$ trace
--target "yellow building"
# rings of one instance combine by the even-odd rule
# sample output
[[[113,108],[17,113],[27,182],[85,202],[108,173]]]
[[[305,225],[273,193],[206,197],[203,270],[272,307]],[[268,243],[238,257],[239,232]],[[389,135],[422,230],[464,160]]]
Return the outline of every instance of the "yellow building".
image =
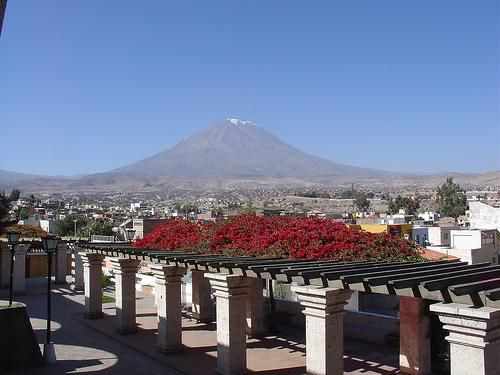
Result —
[[[353,224],[348,226],[354,229],[360,229],[370,233],[386,233],[403,238],[407,239],[411,238],[412,228],[412,224]]]

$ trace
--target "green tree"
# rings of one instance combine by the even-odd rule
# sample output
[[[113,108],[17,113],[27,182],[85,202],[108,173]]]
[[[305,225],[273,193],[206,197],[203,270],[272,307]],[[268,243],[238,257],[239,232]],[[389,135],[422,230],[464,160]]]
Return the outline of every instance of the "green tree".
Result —
[[[465,191],[457,184],[453,180],[450,176],[446,181],[446,182],[437,188],[437,201],[439,206],[439,210],[442,216],[447,216],[455,218],[455,219],[461,215],[465,214],[467,206],[467,201]]]
[[[192,203],[184,203],[176,202],[174,206],[177,212],[181,213],[185,216],[188,216],[191,212],[198,213],[198,208],[196,204]]]
[[[21,207],[17,210],[16,214],[17,220],[25,220],[29,218],[32,212],[30,208],[25,207]]]
[[[415,215],[420,207],[420,201],[418,198],[402,197],[399,195],[394,199],[390,198],[389,203],[388,212],[391,214],[396,214],[402,209],[404,209],[406,213],[411,215]]]
[[[361,212],[367,212],[370,206],[370,202],[368,199],[367,194],[366,194],[362,192],[357,192],[355,195],[354,201],[354,205],[357,209],[357,210]]]
[[[12,190],[10,194],[4,192],[0,192],[0,234],[9,223],[9,212],[11,208],[12,202],[17,201],[20,195],[20,190]]]
[[[345,190],[341,192],[340,197],[342,199],[354,199],[355,197],[355,191],[351,190]]]
[[[59,236],[74,236],[75,232],[75,219],[76,221],[76,227],[78,232],[80,232],[82,228],[86,227],[88,223],[87,218],[79,217],[75,215],[68,215],[62,220],[58,221],[57,225],[57,229],[56,231]]]
[[[112,236],[116,234],[112,231],[113,227],[112,223],[106,221],[100,220],[95,220],[97,221],[92,221],[88,223],[86,227],[81,228],[80,234],[87,234],[89,233],[95,235],[96,235]]]

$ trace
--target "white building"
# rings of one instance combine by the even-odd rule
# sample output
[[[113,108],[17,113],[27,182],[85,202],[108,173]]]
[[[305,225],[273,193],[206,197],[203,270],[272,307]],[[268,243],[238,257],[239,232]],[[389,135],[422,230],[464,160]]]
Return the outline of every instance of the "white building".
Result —
[[[29,225],[41,228],[43,230],[48,233],[56,233],[58,229],[58,225],[57,221],[44,219],[40,218],[39,215],[32,215],[32,216],[25,220],[23,220],[19,221],[19,224],[24,225]]]
[[[469,201],[469,209],[467,212],[467,216],[471,229],[495,229],[500,231],[500,208],[493,207],[479,201]]]
[[[447,255],[456,257],[471,264],[475,264],[485,262],[499,263],[500,247],[500,238],[499,233],[496,229],[492,230],[455,230],[450,230],[450,246],[428,246],[429,249],[437,251]]]
[[[141,203],[139,202],[137,203],[131,203],[130,206],[130,211],[132,212],[136,212],[141,209]]]
[[[39,223],[40,228],[46,232],[48,233],[52,233],[52,234],[57,232],[58,228],[59,227],[57,222],[52,220],[40,220]]]
[[[431,211],[427,211],[418,214],[418,218],[422,219],[425,223],[433,223],[439,219],[439,215],[435,212]]]
[[[416,242],[422,246],[443,247],[450,247],[451,239],[450,232],[453,230],[461,229],[456,226],[445,227],[435,226],[414,226],[412,229],[412,239]]]

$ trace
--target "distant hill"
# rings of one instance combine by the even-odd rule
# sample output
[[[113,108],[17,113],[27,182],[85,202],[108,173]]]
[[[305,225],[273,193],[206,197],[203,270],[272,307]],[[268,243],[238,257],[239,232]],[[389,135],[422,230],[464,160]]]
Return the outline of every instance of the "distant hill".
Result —
[[[32,180],[40,176],[33,175],[14,172],[4,170],[0,170],[0,186],[8,184],[15,184],[24,181]]]
[[[139,191],[188,190],[220,190],[240,188],[255,188],[279,186],[283,187],[321,185],[347,185],[355,183],[374,188],[405,186],[436,186],[444,181],[446,176],[452,176],[465,187],[479,185],[500,185],[500,171],[477,174],[451,173],[431,175],[417,175],[389,172],[341,164],[309,154],[287,144],[271,133],[249,121],[234,119],[226,119],[207,128],[181,141],[173,147],[140,161],[108,172],[76,177],[49,177],[24,174],[0,170],[0,189],[20,188],[23,192],[104,191],[123,191],[134,192]]]
[[[117,174],[143,176],[202,177],[298,177],[321,176],[371,176],[384,174],[383,172],[340,164],[308,154],[283,142],[279,138],[251,122],[237,119],[226,119],[225,121],[210,127],[180,142],[172,148],[130,165],[111,171]]]

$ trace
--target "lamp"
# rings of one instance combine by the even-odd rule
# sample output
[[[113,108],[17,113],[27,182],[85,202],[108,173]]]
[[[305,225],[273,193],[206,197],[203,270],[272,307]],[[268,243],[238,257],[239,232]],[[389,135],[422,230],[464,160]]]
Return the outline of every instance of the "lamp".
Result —
[[[15,247],[19,240],[20,236],[19,232],[9,231],[7,234],[8,243],[10,246],[10,272],[9,295],[9,306],[12,306],[13,300],[13,277],[14,269],[15,251]]]
[[[135,236],[136,230],[132,228],[127,228],[126,230],[127,236],[127,240],[131,242],[133,241]]]
[[[56,251],[59,239],[57,237],[53,236],[48,236],[42,239],[42,243],[44,250],[48,253],[53,253]]]
[[[43,247],[47,254],[48,263],[47,282],[47,307],[46,338],[46,342],[44,345],[44,351],[43,355],[46,363],[51,363],[55,361],[55,353],[53,344],[51,342],[51,290],[52,268],[52,255],[56,253],[59,240],[56,236],[48,236],[42,239],[42,243]]]
[[[15,246],[19,240],[20,236],[21,235],[17,232],[11,231],[7,233],[7,236],[8,242],[11,246],[13,245]]]

